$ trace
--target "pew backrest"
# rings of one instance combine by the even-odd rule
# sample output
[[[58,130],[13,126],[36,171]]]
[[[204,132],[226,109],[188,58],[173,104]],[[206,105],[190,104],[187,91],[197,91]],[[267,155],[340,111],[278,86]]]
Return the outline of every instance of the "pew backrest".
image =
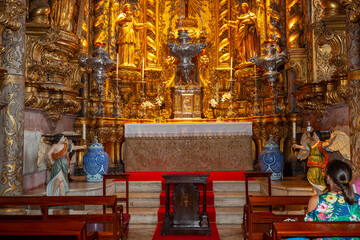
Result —
[[[31,206],[40,206],[41,214],[17,215],[8,215],[4,214],[0,215],[0,220],[32,220],[55,221],[83,220],[87,223],[107,223],[112,224],[111,231],[114,238],[119,238],[119,230],[121,227],[121,223],[118,218],[117,212],[118,214],[117,196],[58,196],[54,197],[46,196],[25,196],[23,197],[0,197],[0,206],[4,207],[17,206],[23,206],[28,209]],[[81,208],[81,206],[99,206],[98,210],[94,210],[90,212],[82,211],[71,214],[55,214],[49,210],[59,208],[59,206],[63,207],[67,206],[77,208]],[[110,207],[111,211],[106,211],[102,206],[106,206]]]
[[[306,237],[310,238],[321,237],[360,237],[360,222],[277,222],[273,224],[273,239],[279,239],[286,237]]]

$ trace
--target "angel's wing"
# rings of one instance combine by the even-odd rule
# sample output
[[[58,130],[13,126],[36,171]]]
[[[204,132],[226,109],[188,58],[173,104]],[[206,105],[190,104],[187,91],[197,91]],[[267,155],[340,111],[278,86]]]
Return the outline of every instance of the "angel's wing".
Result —
[[[38,152],[38,156],[37,165],[39,169],[43,164],[46,159],[46,154],[49,149],[52,146],[46,142],[46,139],[43,135],[40,140]]]
[[[345,133],[340,131],[335,131],[334,134],[336,135],[334,140],[332,144],[328,147],[325,149],[330,152],[339,151],[345,159],[350,160],[350,140],[349,136]]]
[[[307,132],[303,133],[302,138],[301,136],[300,144],[306,148],[308,148],[309,143],[310,145],[310,140],[307,133],[305,133]],[[297,158],[301,160],[304,160],[308,158],[310,151],[307,151],[300,149],[297,155]]]

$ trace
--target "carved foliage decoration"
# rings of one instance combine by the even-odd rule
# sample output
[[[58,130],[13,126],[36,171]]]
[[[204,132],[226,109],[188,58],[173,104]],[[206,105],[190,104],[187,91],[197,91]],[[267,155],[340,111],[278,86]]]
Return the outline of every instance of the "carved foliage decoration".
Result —
[[[22,102],[24,96],[23,82],[14,80],[10,78],[5,84],[2,89],[3,100],[7,103],[7,107],[4,113],[4,132],[5,136],[4,141],[4,153],[5,160],[2,166],[1,176],[2,175],[1,187],[3,190],[1,194],[3,196],[21,196],[22,192],[23,176],[22,178],[23,166],[23,137],[24,106]]]
[[[45,109],[52,121],[59,121],[65,113],[75,114],[81,110],[81,105],[80,100],[76,98],[79,93],[78,90],[82,87],[81,78],[85,70],[76,63],[71,63],[67,60],[74,55],[79,49],[79,39],[72,33],[52,27],[46,27],[41,34],[32,35],[31,33],[27,35],[26,39],[27,75],[26,83],[25,106],[33,108]]]

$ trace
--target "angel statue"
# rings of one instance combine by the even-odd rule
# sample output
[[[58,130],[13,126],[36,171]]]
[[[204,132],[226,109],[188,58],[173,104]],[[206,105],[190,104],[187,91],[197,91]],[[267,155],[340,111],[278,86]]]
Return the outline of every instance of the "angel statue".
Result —
[[[303,134],[300,141],[302,145],[294,144],[293,147],[295,149],[299,149],[297,158],[301,160],[308,159],[307,164],[308,167],[307,178],[310,183],[314,188],[319,195],[326,187],[324,179],[324,171],[329,159],[327,152],[332,152],[339,151],[345,159],[350,160],[350,140],[346,133],[339,131],[331,132],[329,140],[324,141],[323,137],[320,131],[315,129],[311,133],[307,132]]]

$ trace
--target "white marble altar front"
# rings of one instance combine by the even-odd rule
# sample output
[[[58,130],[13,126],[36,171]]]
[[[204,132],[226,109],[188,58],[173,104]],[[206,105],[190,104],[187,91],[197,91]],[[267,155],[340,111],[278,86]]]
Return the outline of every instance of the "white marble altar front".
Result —
[[[252,170],[252,122],[240,122],[222,123],[218,122],[216,123],[171,123],[149,124],[125,124],[125,168],[127,172],[162,171],[215,171],[238,170]]]

